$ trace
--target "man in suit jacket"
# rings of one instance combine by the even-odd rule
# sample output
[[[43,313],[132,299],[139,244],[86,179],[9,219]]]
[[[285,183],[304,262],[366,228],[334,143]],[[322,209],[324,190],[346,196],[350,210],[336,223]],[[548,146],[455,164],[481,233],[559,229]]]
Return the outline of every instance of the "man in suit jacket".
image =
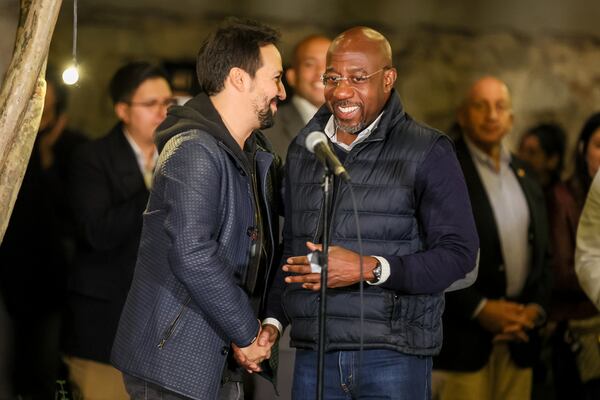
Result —
[[[70,189],[71,202],[78,229],[78,238],[75,262],[69,281],[69,294],[64,337],[66,358],[72,380],[86,399],[108,398],[113,399],[128,399],[120,373],[109,364],[110,353],[121,312],[132,280],[142,224],[142,215],[148,199],[150,178],[158,155],[153,140],[154,129],[165,119],[167,107],[173,103],[169,81],[162,70],[146,62],[126,64],[116,72],[110,84],[110,92],[119,121],[105,137],[84,146],[75,155],[72,166]]]
[[[320,35],[311,35],[299,42],[294,49],[292,66],[286,70],[286,77],[287,81],[294,91],[294,95],[289,102],[281,106],[276,115],[274,126],[263,132],[271,142],[274,151],[284,160],[288,147],[292,140],[314,115],[319,107],[324,104],[324,88],[322,83],[321,76],[325,71],[327,50],[332,40]]]
[[[456,142],[457,155],[466,179],[480,240],[479,276],[473,287],[446,294],[446,308],[443,319],[444,339],[441,353],[434,361],[434,368],[443,371],[435,373],[440,382],[440,399],[529,399],[532,385],[532,365],[538,355],[536,328],[545,320],[544,308],[549,297],[548,241],[547,222],[542,191],[522,162],[510,154],[501,143],[512,127],[513,117],[510,95],[506,84],[493,77],[485,77],[478,80],[471,88],[457,116],[464,136]]]

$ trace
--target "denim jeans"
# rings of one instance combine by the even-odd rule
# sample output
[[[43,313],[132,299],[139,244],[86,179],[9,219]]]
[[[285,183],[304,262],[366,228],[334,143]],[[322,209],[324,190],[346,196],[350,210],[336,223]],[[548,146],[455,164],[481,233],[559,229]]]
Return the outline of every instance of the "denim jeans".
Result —
[[[390,350],[363,350],[361,362],[359,351],[338,351],[326,353],[325,358],[324,389],[323,398],[328,400],[371,399],[409,400],[427,400],[431,398],[431,375],[432,361],[431,357],[409,355]],[[317,351],[297,350],[296,355],[292,396],[293,400],[311,400],[316,398],[317,388]]]
[[[157,385],[123,373],[123,376],[126,388],[132,400],[189,400],[191,399],[163,388]],[[219,400],[243,400],[244,398],[243,387],[241,382],[229,382],[222,386],[219,393]]]

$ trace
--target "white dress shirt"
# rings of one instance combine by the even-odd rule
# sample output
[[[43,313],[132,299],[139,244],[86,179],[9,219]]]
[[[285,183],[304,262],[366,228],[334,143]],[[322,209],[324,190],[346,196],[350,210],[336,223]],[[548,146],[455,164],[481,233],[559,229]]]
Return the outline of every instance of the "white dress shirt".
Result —
[[[465,140],[492,207],[498,232],[506,273],[507,288],[505,293],[509,297],[517,297],[521,292],[525,284],[529,271],[531,256],[529,240],[529,233],[530,217],[528,204],[518,180],[510,166],[511,155],[504,146],[501,147],[500,164],[500,169],[496,172],[494,161],[485,153],[479,149],[465,136]]]
[[[150,189],[154,167],[158,158],[158,152],[155,148],[152,160],[150,165],[147,164],[145,155],[137,144],[124,127],[123,132],[125,137],[133,150],[136,157],[137,162],[145,184],[148,189]]]

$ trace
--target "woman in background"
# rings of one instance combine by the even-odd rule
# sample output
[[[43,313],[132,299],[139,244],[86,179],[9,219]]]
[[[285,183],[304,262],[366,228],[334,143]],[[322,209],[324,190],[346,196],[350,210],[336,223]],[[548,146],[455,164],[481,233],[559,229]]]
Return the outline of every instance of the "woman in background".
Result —
[[[597,311],[580,287],[574,269],[574,256],[577,226],[582,208],[592,180],[600,165],[600,113],[595,113],[586,121],[578,138],[575,159],[575,171],[566,182],[561,182],[560,177],[563,166],[563,157],[565,145],[565,134],[561,127],[554,124],[539,125],[525,133],[521,141],[519,152],[520,157],[528,161],[536,172],[544,189],[549,216],[553,254],[552,262],[554,282],[551,305],[548,313],[549,331],[552,337],[552,368],[557,399],[600,399],[600,379],[592,379],[583,383],[577,369],[576,354],[579,345],[568,329],[570,320],[587,320],[597,315]]]

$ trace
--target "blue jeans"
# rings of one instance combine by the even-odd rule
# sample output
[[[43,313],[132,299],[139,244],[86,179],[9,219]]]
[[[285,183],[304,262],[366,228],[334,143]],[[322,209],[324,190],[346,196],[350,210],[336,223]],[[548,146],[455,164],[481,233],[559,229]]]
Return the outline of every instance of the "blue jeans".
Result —
[[[325,358],[324,390],[323,398],[329,400],[372,399],[409,400],[427,400],[431,398],[431,375],[432,361],[431,357],[409,355],[390,350],[363,350],[362,355],[362,365],[359,360],[359,351],[338,351],[326,353]],[[296,354],[292,395],[293,400],[314,400],[317,395],[317,351],[297,350]]]

